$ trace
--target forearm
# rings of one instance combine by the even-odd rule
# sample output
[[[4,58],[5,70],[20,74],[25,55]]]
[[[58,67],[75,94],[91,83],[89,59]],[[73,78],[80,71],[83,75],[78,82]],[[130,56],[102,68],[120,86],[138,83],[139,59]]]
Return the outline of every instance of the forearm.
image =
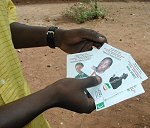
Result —
[[[16,49],[21,48],[39,47],[43,46],[47,46],[46,34],[48,30],[48,28],[47,27],[31,26],[15,22],[11,24],[10,25],[10,26],[12,37],[13,42],[14,46]]]
[[[0,128],[9,128],[11,127],[20,128],[24,126],[30,122],[36,117],[44,111],[48,109],[49,108],[53,107],[53,106],[55,103],[55,94],[54,90],[49,87],[50,88],[47,92],[47,89],[44,89],[40,91],[23,98],[13,102],[0,107]]]

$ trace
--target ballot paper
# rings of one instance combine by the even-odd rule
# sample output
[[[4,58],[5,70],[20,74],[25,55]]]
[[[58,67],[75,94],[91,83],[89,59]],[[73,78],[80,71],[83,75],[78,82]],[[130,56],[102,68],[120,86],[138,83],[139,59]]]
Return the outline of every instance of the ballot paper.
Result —
[[[140,94],[144,93],[144,90],[141,84],[143,81],[147,79],[147,77],[145,74],[132,57],[129,53],[123,51],[113,47],[107,44],[104,44],[99,50],[95,49],[91,51],[80,53],[75,54],[71,54],[67,56],[67,77],[70,77],[78,79],[82,79],[86,78],[90,76],[96,76],[102,80],[101,84],[98,85],[94,87],[88,88],[87,89],[95,101],[96,109],[97,110],[101,110],[125,100],[131,98]]]

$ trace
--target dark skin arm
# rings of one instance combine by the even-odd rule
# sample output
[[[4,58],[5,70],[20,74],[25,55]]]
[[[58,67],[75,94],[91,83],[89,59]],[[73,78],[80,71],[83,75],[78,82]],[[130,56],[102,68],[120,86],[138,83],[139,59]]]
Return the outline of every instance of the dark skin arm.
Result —
[[[83,80],[69,79],[63,79],[58,81],[42,90],[13,102],[6,105],[0,107],[0,128],[9,128],[11,127],[20,128],[24,126],[33,120],[33,119],[46,110],[53,107],[59,107],[74,111],[80,113],[88,113],[92,112],[95,108],[94,102],[92,98],[87,97],[87,95],[83,92],[86,88],[94,86],[98,84],[97,78],[95,77],[90,77],[88,78]]]
[[[30,26],[23,24],[15,22],[10,25],[12,37],[13,43],[16,49],[20,48],[24,48],[37,47],[47,46],[46,35],[46,34],[48,30],[48,28],[47,27],[31,26]]]
[[[75,29],[67,30],[58,29],[55,33],[55,43],[57,47],[68,53],[74,53],[86,51],[92,49],[92,46],[99,48],[105,43],[107,43],[107,42],[106,38],[102,35],[93,30],[87,29]],[[47,27],[31,26],[26,25],[19,23],[15,22],[10,25],[12,36],[13,43],[16,49],[21,48],[39,47],[43,46],[47,46],[46,35],[48,29]]]
[[[31,121],[40,114],[46,110],[53,107],[59,107],[81,113],[88,113],[92,112],[95,108],[94,102],[92,98],[85,95],[84,90],[89,87],[94,86],[98,84],[96,77],[90,77],[84,80],[66,79],[60,80],[44,89],[39,91],[36,93],[30,95],[8,104],[4,105],[0,107],[0,128],[8,128],[12,127],[19,128],[24,126]],[[88,29],[78,29],[66,30],[58,29],[55,33],[55,43],[57,47],[68,53],[73,53],[90,50],[92,49],[92,46],[96,46],[97,48],[102,47],[103,43],[107,42],[106,38],[102,35],[92,30]],[[29,26],[15,22],[10,25],[13,43],[16,48],[25,48],[36,47],[47,46],[46,37],[46,33],[48,29],[47,27]]]
[[[30,95],[8,104],[4,105],[0,107],[0,128],[20,128],[26,125],[27,124],[37,116],[44,111],[54,104],[55,104],[55,100],[53,99],[55,94],[54,93],[52,89],[48,92],[50,93],[46,93],[46,89],[44,89],[36,93]]]

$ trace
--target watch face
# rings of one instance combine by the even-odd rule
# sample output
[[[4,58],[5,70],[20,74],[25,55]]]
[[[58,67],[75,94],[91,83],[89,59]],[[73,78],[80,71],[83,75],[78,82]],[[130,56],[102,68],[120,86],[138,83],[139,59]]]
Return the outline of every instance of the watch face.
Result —
[[[48,30],[47,35],[50,34],[52,34],[54,37],[54,31],[52,31]]]
[[[52,27],[51,26],[47,32],[47,42],[49,47],[53,48],[57,47],[55,45],[54,39],[54,36],[55,30],[58,28]]]

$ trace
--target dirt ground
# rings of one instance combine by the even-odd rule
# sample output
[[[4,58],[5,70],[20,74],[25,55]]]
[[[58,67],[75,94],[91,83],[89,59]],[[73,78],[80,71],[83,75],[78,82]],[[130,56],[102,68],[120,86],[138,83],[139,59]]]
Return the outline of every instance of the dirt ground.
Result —
[[[108,14],[105,20],[100,20],[90,21],[86,23],[82,24],[77,24],[61,17],[62,11],[67,7],[71,5],[66,3],[56,4],[39,4],[29,5],[31,4],[17,6],[17,10],[18,16],[19,21],[33,25],[41,25],[45,26],[56,25],[64,29],[80,28],[81,27],[93,29],[99,32],[107,37],[110,44],[116,47],[131,53],[137,62],[148,76],[150,77],[150,2],[145,3],[135,2],[136,3],[130,2],[126,3],[120,2],[101,2],[103,3],[98,3],[108,10]],[[92,114],[79,114],[69,111],[58,108],[51,109],[45,112],[44,114],[47,119],[50,123],[53,128],[150,128],[150,83],[150,79],[143,83],[144,88],[146,93],[139,96],[123,102],[111,107],[98,112],[92,112]],[[24,74],[27,80],[30,85],[32,92],[37,91],[54,82],[62,78],[66,78],[66,53],[58,49],[54,50],[47,47],[39,48],[22,49],[18,53],[23,68]]]

